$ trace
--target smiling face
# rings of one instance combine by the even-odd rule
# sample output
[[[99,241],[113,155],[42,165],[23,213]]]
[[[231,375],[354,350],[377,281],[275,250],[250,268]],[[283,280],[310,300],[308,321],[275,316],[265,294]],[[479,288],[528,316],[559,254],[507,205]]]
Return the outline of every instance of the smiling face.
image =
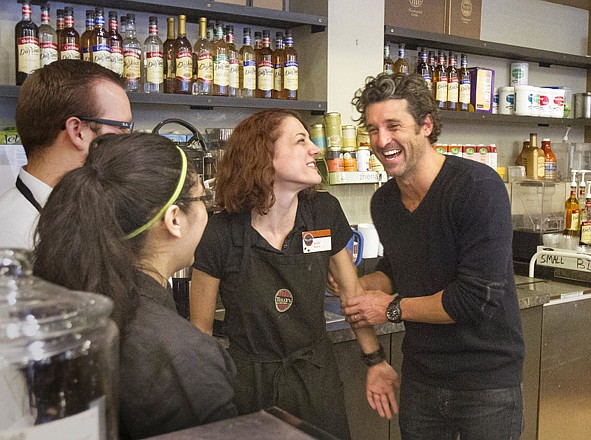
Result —
[[[273,164],[275,171],[275,176],[274,187],[275,191],[283,188],[298,191],[318,184],[322,181],[316,166],[316,157],[320,151],[318,147],[310,140],[309,135],[306,129],[299,120],[293,117],[286,117],[281,123],[279,135],[274,145],[274,151]]]
[[[426,117],[423,126],[417,125],[413,116],[409,113],[406,99],[389,99],[380,102],[369,104],[366,109],[366,117],[367,127],[373,152],[383,165],[386,172],[390,177],[402,178],[414,175],[418,172],[418,165],[431,148],[428,136],[432,129],[432,122],[430,116]]]

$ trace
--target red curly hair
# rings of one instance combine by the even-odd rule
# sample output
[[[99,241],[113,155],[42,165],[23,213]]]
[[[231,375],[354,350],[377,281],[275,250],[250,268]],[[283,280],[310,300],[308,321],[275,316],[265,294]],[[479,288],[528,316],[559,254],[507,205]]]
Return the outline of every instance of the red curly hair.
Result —
[[[273,166],[274,150],[274,145],[280,135],[281,127],[284,119],[291,117],[295,118],[305,126],[299,114],[293,111],[280,109],[271,109],[261,111],[241,121],[233,131],[225,146],[225,153],[218,167],[218,172],[216,178],[216,203],[229,212],[249,212],[254,209],[261,215],[266,214],[276,201],[273,189],[275,177],[275,171]],[[314,194],[316,187],[303,190],[308,195]]]

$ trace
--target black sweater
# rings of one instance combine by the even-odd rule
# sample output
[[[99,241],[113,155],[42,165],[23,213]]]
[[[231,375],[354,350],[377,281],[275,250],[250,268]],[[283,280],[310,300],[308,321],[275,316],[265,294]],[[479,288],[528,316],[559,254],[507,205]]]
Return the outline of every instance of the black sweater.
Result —
[[[372,217],[384,247],[384,257],[376,268],[391,278],[395,291],[404,297],[411,297],[431,295],[443,290],[443,307],[456,323],[449,325],[405,322],[406,332],[402,348],[403,356],[402,375],[428,385],[463,390],[491,389],[515,386],[521,382],[524,350],[512,262],[512,228],[509,197],[503,183],[497,173],[486,165],[460,158],[447,156],[443,166],[425,197],[412,214],[402,205],[396,180],[392,179],[375,193],[371,205]]]

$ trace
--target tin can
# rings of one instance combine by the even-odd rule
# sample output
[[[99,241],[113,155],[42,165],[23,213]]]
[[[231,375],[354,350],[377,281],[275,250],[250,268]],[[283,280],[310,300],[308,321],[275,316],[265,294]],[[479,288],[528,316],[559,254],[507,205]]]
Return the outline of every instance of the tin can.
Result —
[[[310,126],[310,138],[313,143],[321,150],[319,157],[325,157],[326,155],[327,141],[326,143],[325,129],[323,124],[314,124]]]
[[[336,112],[330,112],[325,114],[325,133],[327,140],[328,146],[342,145],[341,140],[342,133],[341,122],[341,117],[340,113]]]
[[[371,154],[370,148],[365,145],[360,145],[356,153],[356,159],[357,171],[370,171],[370,166],[369,162]]]
[[[342,147],[345,148],[350,147],[357,148],[357,141],[356,137],[357,133],[355,126],[351,125],[343,125],[342,128]]]
[[[354,147],[348,146],[343,148],[343,163],[345,172],[352,172],[357,171],[356,148]]]
[[[327,150],[326,159],[327,167],[329,172],[343,172],[344,170],[343,154],[342,150],[340,146],[330,146]]]
[[[370,166],[370,170],[373,171],[379,172],[384,171],[384,168],[382,164],[376,156],[372,153],[370,156],[369,162]]]

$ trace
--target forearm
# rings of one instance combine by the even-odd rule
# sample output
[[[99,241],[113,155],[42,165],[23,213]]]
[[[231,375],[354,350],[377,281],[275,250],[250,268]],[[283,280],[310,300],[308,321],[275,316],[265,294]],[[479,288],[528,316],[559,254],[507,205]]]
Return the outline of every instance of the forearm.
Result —
[[[442,298],[443,290],[435,294],[427,296],[413,297],[403,298],[400,303],[400,308],[402,312],[402,321],[420,322],[435,324],[451,324],[455,322],[447,313],[444,308],[442,302]]]
[[[393,291],[392,283],[390,279],[385,273],[378,271],[369,274],[364,276],[359,279],[362,287],[366,290],[380,290],[391,295]]]

